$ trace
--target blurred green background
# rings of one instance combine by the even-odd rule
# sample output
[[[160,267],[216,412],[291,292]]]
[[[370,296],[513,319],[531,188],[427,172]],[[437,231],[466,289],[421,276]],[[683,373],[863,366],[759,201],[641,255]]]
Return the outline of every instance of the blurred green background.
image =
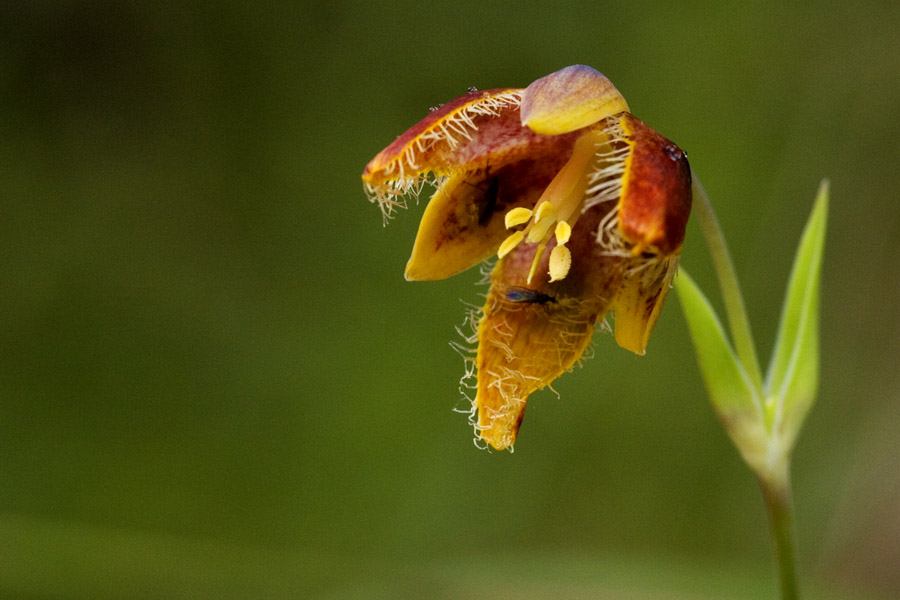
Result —
[[[450,347],[467,302],[479,302],[475,271],[435,283],[405,283],[402,275],[423,206],[413,206],[384,229],[358,178],[366,162],[433,106],[475,87],[520,86],[571,63],[590,64],[610,77],[638,116],[685,149],[713,199],[733,250],[764,361],[771,347],[790,261],[821,177],[832,180],[832,201],[823,280],[821,393],[795,452],[794,473],[801,583],[810,598],[896,598],[900,591],[900,331],[895,307],[900,296],[900,5],[891,0],[850,2],[542,3],[462,1],[434,6],[410,2],[189,3],[65,2],[4,3],[0,11],[0,501],[0,598],[774,598],[775,588],[765,513],[755,481],[715,420],[706,399],[678,302],[669,301],[645,358],[621,351],[608,334],[595,336],[596,356],[549,391],[534,395],[514,454],[477,450],[465,416],[454,413],[463,363]],[[682,262],[712,297],[717,290],[699,228],[690,224]]]

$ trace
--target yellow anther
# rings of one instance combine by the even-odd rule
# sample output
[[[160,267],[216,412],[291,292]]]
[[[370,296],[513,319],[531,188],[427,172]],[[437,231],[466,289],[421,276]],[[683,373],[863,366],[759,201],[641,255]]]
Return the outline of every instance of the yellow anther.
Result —
[[[570,269],[572,260],[571,253],[568,248],[563,245],[557,245],[551,252],[549,260],[549,273],[551,282],[560,280],[565,278]]]
[[[556,240],[558,245],[563,245],[568,242],[571,236],[572,230],[571,225],[566,221],[561,221],[556,224],[555,234]]]
[[[598,146],[606,140],[606,133],[589,131],[578,138],[572,155],[543,192],[533,212],[529,214],[526,209],[518,208],[510,210],[505,217],[506,228],[510,228],[530,220],[526,228],[510,236],[501,245],[497,255],[502,258],[520,243],[538,244],[527,279],[528,284],[534,278],[552,233],[556,239],[556,245],[549,259],[549,272],[553,282],[562,279],[568,274],[571,263],[571,251],[564,247],[572,235],[572,224],[578,219],[588,181],[589,166],[594,158]]]
[[[556,208],[549,202],[545,201],[540,205],[535,213],[532,223],[528,230],[527,239],[528,243],[535,243],[546,238],[550,230],[554,225],[558,214]]]
[[[524,232],[520,231],[516,231],[505,239],[501,244],[497,252],[498,258],[502,258],[505,256],[521,243],[525,236]]]
[[[545,200],[537,207],[534,218],[536,222],[545,220],[551,213],[555,213],[555,209],[554,205],[549,201]]]
[[[532,218],[533,210],[523,207],[516,207],[507,212],[505,216],[505,227],[508,229],[525,223]]]

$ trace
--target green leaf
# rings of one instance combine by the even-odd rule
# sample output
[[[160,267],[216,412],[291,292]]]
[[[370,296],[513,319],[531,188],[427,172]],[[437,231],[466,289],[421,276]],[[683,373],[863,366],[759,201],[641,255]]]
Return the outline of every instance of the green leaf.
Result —
[[[746,370],[737,357],[727,338],[719,318],[703,293],[684,269],[680,268],[676,286],[694,346],[699,366],[712,404],[721,422],[748,464],[756,470],[762,467],[766,454],[766,435],[761,393],[753,384]]]
[[[829,190],[827,180],[822,182],[809,220],[804,230],[793,265],[774,348],[765,383],[767,420],[770,428],[780,436],[786,448],[790,448],[815,398],[818,385],[819,341],[819,304],[821,272],[827,219]]]

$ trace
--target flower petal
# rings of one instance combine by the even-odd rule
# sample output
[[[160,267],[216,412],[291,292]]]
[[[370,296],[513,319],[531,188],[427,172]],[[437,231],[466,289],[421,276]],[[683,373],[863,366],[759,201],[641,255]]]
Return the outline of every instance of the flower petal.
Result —
[[[620,346],[642,356],[645,352],[649,338],[658,318],[676,270],[692,200],[690,166],[682,150],[629,113],[624,113],[617,121],[630,152],[626,160],[617,212],[618,230],[625,242],[625,247],[633,257],[621,290],[616,300],[615,337]]]
[[[675,144],[662,136],[632,115],[627,113],[620,117],[619,122],[630,150],[625,167],[618,213],[618,225],[623,237],[635,247],[631,250],[635,254],[651,249],[664,255],[679,253],[683,241],[692,201],[691,171],[686,154]]]
[[[471,139],[471,133],[477,129],[477,122],[491,117],[499,117],[519,107],[522,90],[517,88],[503,88],[485,91],[471,91],[431,110],[427,116],[405,132],[370,161],[364,169],[363,180],[375,184],[386,179],[413,175],[424,170],[442,166],[451,167],[453,163],[445,165],[435,156],[456,149],[464,140]]]
[[[510,232],[506,227],[505,214],[516,207],[531,208],[571,153],[573,139],[570,135],[543,139],[536,147],[534,157],[496,168],[490,167],[483,170],[452,176],[441,185],[430,201],[421,220],[418,233],[405,275],[408,280],[436,280],[454,275],[492,256]]]
[[[477,430],[482,438],[496,449],[507,448],[515,442],[528,397],[532,392],[548,385],[557,377],[571,368],[581,358],[591,339],[596,321],[604,316],[611,307],[611,301],[620,285],[627,259],[603,253],[595,240],[595,233],[604,209],[596,207],[583,215],[577,222],[567,246],[573,255],[570,274],[560,282],[549,283],[547,272],[549,256],[545,255],[531,283],[526,282],[538,244],[521,244],[495,266],[491,279],[491,287],[479,326],[479,344],[476,362],[478,373],[476,404],[478,412]]]
[[[560,143],[552,137],[537,135],[527,128],[521,126],[518,109],[522,90],[517,88],[504,88],[487,91],[472,91],[435,109],[426,117],[399,137],[368,163],[361,177],[370,200],[379,204],[386,216],[390,216],[398,205],[403,205],[402,197],[409,194],[416,195],[430,175],[440,183],[442,177],[496,168],[537,154],[546,155]]]
[[[644,259],[633,259],[634,267],[627,272],[615,303],[615,339],[619,346],[640,355],[645,354],[650,335],[657,321],[677,268],[678,254],[664,259],[651,259],[650,264]]]
[[[606,117],[629,110],[627,104],[619,92],[605,76],[592,68],[582,65],[572,65],[537,80],[527,87],[522,98],[521,111],[522,124],[538,133],[552,135],[570,132],[590,125]]]

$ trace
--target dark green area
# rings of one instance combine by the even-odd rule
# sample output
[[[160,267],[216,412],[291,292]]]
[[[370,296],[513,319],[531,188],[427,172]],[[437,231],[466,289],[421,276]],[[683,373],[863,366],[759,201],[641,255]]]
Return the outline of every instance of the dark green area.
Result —
[[[831,178],[831,211],[823,276],[821,393],[798,444],[794,467],[801,587],[874,598],[900,594],[900,377],[900,318],[900,193],[900,9],[895,2],[596,3],[459,2],[436,7],[421,2],[177,3],[35,2],[0,9],[0,598],[408,598],[775,597],[771,550],[760,493],[709,408],[677,301],[667,305],[645,358],[622,352],[609,334],[596,336],[596,356],[549,391],[534,395],[514,454],[478,451],[464,415],[454,414],[462,362],[450,347],[467,302],[479,302],[475,271],[441,282],[411,284],[401,278],[422,206],[413,206],[383,229],[378,208],[367,203],[358,177],[367,161],[433,106],[474,87],[520,86],[569,64],[586,63],[609,75],[639,117],[684,148],[711,196],[730,242],[764,360],[773,341],[790,262],[821,177]],[[690,224],[682,262],[712,297],[716,286],[698,227]]]

